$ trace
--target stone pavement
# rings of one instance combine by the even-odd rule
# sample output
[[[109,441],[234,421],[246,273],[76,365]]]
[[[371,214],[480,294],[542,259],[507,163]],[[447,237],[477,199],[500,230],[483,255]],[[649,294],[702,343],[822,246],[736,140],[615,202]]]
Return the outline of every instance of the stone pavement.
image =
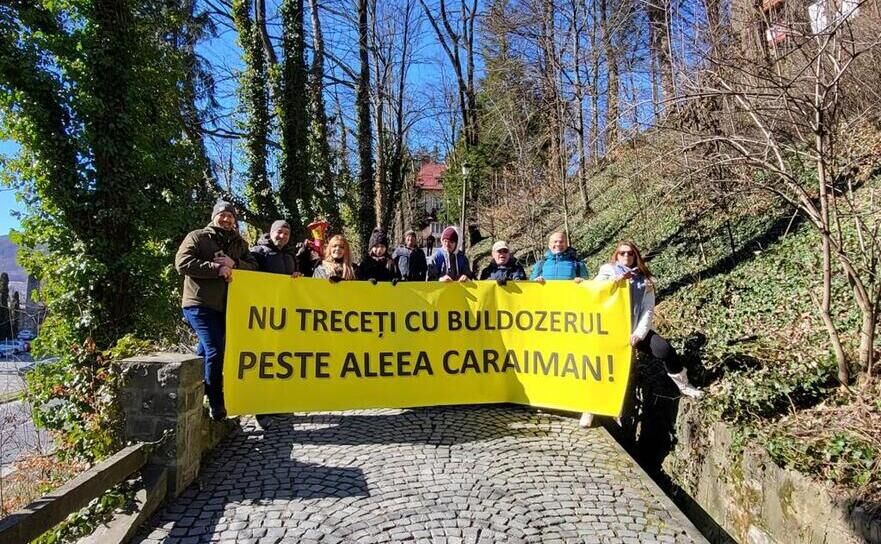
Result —
[[[324,413],[277,417],[273,426],[265,432],[255,430],[251,419],[206,459],[199,481],[161,509],[135,540],[144,543],[248,542],[351,543],[407,542],[424,543],[601,543],[706,542],[700,534],[602,428],[580,430],[576,420],[520,407],[504,405]]]

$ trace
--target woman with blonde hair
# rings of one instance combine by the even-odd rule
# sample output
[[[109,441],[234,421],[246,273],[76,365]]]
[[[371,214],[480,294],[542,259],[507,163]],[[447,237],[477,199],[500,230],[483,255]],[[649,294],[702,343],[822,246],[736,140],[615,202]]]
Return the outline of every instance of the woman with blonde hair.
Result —
[[[323,261],[314,269],[313,277],[327,279],[333,283],[343,280],[355,280],[357,275],[355,267],[351,261],[351,252],[349,244],[344,236],[337,234],[330,238],[325,248]]]
[[[628,239],[617,243],[608,263],[602,265],[595,280],[627,281],[630,289],[631,311],[631,331],[630,344],[638,350],[664,362],[668,375],[683,395],[698,399],[703,393],[689,383],[686,371],[673,348],[668,341],[652,329],[652,322],[655,304],[655,281],[636,244]],[[580,422],[581,426],[588,427],[592,424],[593,414],[583,413]]]

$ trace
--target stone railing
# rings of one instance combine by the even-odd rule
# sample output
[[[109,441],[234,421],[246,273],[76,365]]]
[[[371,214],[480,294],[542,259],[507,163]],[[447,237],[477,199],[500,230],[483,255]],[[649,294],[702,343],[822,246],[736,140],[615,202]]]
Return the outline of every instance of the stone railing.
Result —
[[[137,442],[161,442],[148,459],[148,463],[166,468],[168,472],[168,495],[178,496],[198,475],[202,456],[206,451],[215,446],[231,427],[231,423],[215,423],[209,419],[203,405],[202,358],[189,354],[160,353],[126,359],[121,363],[125,378],[121,394],[121,402],[125,417],[125,436],[127,440]]]
[[[125,543],[167,497],[176,497],[198,477],[202,455],[216,444],[235,424],[231,421],[217,423],[210,421],[203,406],[202,359],[191,355],[165,353],[132,358],[122,361],[123,383],[120,398],[125,418],[124,440],[133,444],[79,475],[71,481],[0,521],[0,542],[25,542],[34,539],[119,483],[129,481],[136,484],[135,510],[117,515],[111,522],[100,527],[81,542],[92,544]]]

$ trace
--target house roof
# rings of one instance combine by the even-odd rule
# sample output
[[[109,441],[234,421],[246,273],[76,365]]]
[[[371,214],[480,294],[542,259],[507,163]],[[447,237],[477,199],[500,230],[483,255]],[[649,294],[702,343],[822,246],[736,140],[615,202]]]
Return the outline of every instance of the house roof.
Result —
[[[417,173],[415,185],[419,188],[425,190],[441,190],[443,187],[440,179],[447,168],[445,165],[432,162],[424,162]]]

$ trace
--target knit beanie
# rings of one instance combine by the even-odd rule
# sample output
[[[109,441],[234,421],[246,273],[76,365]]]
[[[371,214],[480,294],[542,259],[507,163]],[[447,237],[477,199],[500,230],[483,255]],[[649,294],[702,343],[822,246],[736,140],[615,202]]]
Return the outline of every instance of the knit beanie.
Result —
[[[291,230],[290,226],[288,222],[283,220],[277,220],[272,223],[269,233],[277,231],[275,230],[282,228],[287,228],[289,232]]]
[[[369,240],[369,249],[378,245],[383,245],[388,247],[388,237],[380,229],[375,228],[372,233]]]
[[[458,234],[454,227],[451,226],[444,229],[441,236],[441,240],[449,240],[454,243],[458,243]]]
[[[219,214],[223,212],[230,212],[237,220],[237,213],[235,208],[232,203],[222,200],[218,200],[216,204],[214,205],[211,218],[213,219]]]

